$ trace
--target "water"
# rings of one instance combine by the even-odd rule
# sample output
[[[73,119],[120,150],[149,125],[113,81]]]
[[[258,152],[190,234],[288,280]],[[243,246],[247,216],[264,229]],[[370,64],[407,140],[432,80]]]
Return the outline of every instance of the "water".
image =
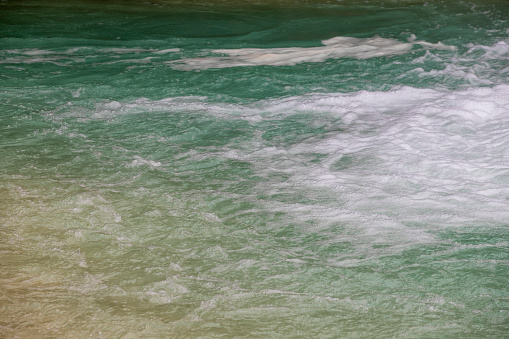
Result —
[[[47,2],[3,0],[0,4],[0,287],[0,337],[42,338],[507,338],[509,325],[509,3],[502,1],[432,1],[168,2]]]

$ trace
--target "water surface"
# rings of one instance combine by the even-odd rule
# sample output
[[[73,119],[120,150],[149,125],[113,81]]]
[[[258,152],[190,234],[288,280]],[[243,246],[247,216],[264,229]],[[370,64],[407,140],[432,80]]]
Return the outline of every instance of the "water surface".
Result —
[[[344,1],[256,2],[98,1],[44,2],[3,0],[0,4],[0,281],[0,336],[27,338],[241,338],[504,338],[509,330],[509,4],[504,1]]]

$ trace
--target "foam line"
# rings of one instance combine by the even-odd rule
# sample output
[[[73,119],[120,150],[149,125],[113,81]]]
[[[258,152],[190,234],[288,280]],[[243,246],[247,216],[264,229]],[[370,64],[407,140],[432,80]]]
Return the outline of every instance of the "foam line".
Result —
[[[306,48],[300,47],[262,49],[258,48],[226,49],[215,49],[210,52],[226,55],[219,57],[191,58],[167,62],[176,70],[200,70],[212,68],[218,68],[267,65],[272,66],[294,65],[305,62],[323,62],[328,59],[347,58],[366,59],[385,56],[400,55],[411,50],[414,44],[430,49],[437,49],[455,51],[457,47],[445,45],[440,42],[436,44],[416,40],[413,34],[408,42],[404,43],[394,39],[381,38],[377,36],[370,38],[336,37],[322,41],[323,46]]]

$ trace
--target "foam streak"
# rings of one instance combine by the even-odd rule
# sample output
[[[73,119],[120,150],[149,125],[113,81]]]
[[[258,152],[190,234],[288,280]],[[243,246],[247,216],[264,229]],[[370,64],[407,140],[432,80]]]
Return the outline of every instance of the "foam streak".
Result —
[[[346,58],[367,59],[377,57],[397,55],[403,54],[411,50],[415,43],[427,48],[455,51],[456,47],[439,43],[435,44],[416,40],[413,34],[408,43],[403,43],[397,40],[378,37],[367,38],[337,37],[322,41],[323,46],[307,48],[300,47],[263,49],[259,48],[227,49],[220,49],[212,50],[212,53],[224,54],[229,56],[217,57],[191,58],[168,62],[176,70],[200,70],[212,68],[220,68],[263,65],[274,66],[293,65],[305,62],[323,62],[328,59]]]

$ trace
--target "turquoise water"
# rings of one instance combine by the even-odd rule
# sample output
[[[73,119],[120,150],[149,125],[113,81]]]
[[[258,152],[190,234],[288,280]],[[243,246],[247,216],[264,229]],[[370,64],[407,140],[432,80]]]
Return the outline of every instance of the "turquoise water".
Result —
[[[507,338],[509,331],[509,5],[507,1],[329,1],[255,2],[87,1],[49,2],[2,0],[0,8],[0,338]]]

